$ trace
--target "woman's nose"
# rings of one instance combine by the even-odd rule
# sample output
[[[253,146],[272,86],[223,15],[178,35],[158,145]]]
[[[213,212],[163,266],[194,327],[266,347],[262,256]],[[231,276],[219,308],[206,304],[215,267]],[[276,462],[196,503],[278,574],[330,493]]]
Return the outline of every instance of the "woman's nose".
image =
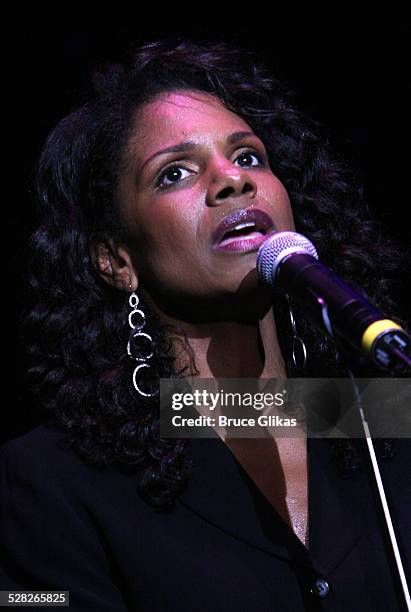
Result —
[[[214,178],[210,183],[207,194],[207,204],[211,206],[217,206],[223,204],[229,198],[244,196],[253,199],[257,191],[257,186],[247,169],[240,166],[235,167],[231,163],[229,166],[219,167],[215,174]]]

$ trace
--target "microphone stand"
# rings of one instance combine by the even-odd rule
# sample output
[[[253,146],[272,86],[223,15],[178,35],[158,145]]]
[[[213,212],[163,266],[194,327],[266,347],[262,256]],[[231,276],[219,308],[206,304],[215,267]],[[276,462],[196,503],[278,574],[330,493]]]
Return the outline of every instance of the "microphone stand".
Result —
[[[350,368],[346,366],[351,382],[356,403],[359,413],[368,451],[368,457],[374,477],[388,533],[403,594],[407,612],[411,612],[411,599],[402,561],[392,520],[376,455],[374,446],[367,420],[364,411],[361,397],[357,382]],[[330,320],[327,305],[322,298],[317,298],[321,309],[321,314],[325,328],[330,336],[336,341],[333,331],[332,324]]]
[[[361,397],[356,380],[351,370],[348,367],[348,371],[351,381],[355,396],[356,404],[358,408],[362,425],[366,440],[369,458],[376,484],[379,496],[391,545],[395,560],[407,610],[409,612],[411,612],[411,599],[400,553],[390,512],[376,455],[373,442],[366,417],[364,413]]]

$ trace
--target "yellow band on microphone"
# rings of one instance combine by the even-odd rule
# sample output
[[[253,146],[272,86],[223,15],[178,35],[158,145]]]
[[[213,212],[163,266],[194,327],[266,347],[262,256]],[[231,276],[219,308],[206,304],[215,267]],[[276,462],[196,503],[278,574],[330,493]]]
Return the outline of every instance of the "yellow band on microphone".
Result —
[[[402,329],[398,324],[391,320],[386,319],[376,321],[370,325],[365,331],[362,337],[361,342],[362,349],[367,353],[371,353],[372,346],[377,337],[383,332],[396,329]]]

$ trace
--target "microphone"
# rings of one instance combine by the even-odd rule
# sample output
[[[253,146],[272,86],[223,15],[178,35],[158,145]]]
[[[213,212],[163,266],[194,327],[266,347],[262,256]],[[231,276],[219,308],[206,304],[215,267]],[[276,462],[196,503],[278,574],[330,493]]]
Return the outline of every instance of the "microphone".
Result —
[[[361,352],[379,366],[394,371],[403,368],[404,364],[411,368],[411,337],[395,322],[381,314],[377,309],[318,260],[318,256],[314,245],[303,235],[290,231],[285,231],[272,234],[260,246],[257,257],[257,271],[262,282],[278,292],[286,293],[295,298],[308,318],[321,330],[333,338]]]

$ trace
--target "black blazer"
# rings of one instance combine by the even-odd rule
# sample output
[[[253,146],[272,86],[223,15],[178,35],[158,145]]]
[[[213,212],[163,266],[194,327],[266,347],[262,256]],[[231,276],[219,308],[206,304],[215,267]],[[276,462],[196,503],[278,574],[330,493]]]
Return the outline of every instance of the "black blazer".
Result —
[[[47,424],[7,444],[0,451],[1,496],[0,513],[1,589],[70,590],[70,610],[86,612],[122,612],[127,610],[150,612],[251,612],[321,610],[333,612],[395,612],[403,609],[397,580],[393,570],[370,476],[365,471],[353,479],[340,479],[330,463],[328,440],[309,440],[309,472],[310,554],[248,477],[226,446],[218,439],[198,439],[189,441],[195,468],[188,487],[170,513],[154,511],[138,497],[134,476],[125,474],[112,467],[99,468],[86,465],[72,452],[58,447],[62,434],[58,427]],[[397,440],[395,460],[380,463],[407,575],[411,573],[411,440]]]

